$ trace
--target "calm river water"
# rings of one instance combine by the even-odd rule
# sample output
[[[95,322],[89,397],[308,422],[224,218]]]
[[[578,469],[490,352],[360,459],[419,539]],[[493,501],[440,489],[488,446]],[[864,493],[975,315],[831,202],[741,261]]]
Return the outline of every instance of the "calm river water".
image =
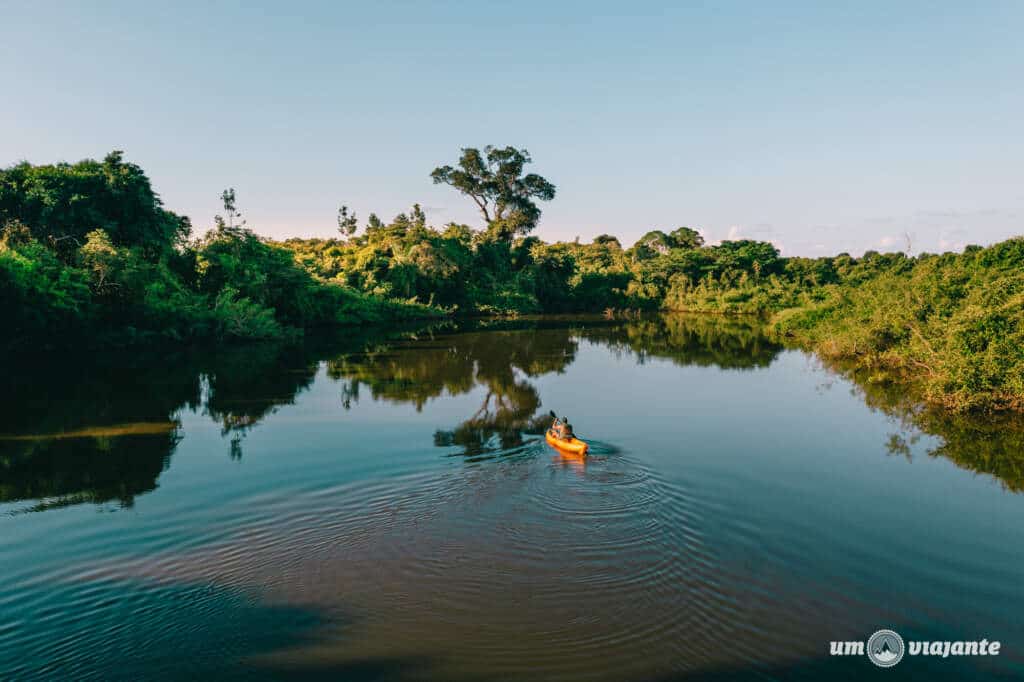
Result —
[[[389,336],[309,341],[298,347],[256,347],[206,357],[160,356],[125,364],[124,358],[24,363],[7,374],[0,428],[0,679],[71,679],[604,680],[1021,679],[1024,671],[1024,425],[932,416],[912,409],[882,387],[856,382],[766,339],[754,323],[696,316],[624,321],[572,318],[444,326]],[[876,668],[865,656],[829,657],[830,640],[863,640],[879,628],[894,628],[906,640],[1000,640],[999,657],[908,657],[889,671]],[[549,409],[568,416],[593,449],[586,460],[557,454],[541,438]]]

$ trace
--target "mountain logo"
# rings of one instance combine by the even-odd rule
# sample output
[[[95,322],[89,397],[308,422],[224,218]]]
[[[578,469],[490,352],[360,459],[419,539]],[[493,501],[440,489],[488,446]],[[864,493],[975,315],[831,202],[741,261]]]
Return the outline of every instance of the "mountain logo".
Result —
[[[871,662],[880,667],[886,668],[894,666],[904,657],[905,647],[902,637],[893,630],[883,629],[872,634],[867,643],[867,649],[866,653]]]

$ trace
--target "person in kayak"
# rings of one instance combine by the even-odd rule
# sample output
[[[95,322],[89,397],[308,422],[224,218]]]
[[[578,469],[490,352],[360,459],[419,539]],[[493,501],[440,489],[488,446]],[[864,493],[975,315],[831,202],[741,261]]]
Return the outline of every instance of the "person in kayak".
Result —
[[[577,456],[585,456],[589,449],[589,445],[577,437],[569,420],[565,417],[560,418],[551,410],[550,415],[553,421],[546,434],[547,443],[565,454],[570,453]]]
[[[571,441],[575,436],[572,427],[567,418],[563,416],[561,419],[555,417],[554,422],[551,429],[556,437],[563,440],[567,440]]]

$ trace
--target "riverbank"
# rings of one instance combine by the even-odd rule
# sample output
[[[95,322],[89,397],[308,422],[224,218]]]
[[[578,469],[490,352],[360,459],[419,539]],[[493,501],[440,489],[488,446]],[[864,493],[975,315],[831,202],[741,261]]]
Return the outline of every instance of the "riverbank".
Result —
[[[774,336],[818,354],[824,361],[854,368],[869,382],[896,384],[924,403],[954,412],[975,411],[1024,411],[1024,239],[1015,238],[987,247],[968,246],[963,253],[907,255],[868,253],[858,260],[846,255],[814,259],[787,258],[782,271],[766,277],[706,278],[699,281],[680,280],[666,293],[666,306],[674,310],[730,315],[757,315],[768,319]]]
[[[222,194],[225,214],[201,238],[193,238],[190,220],[165,209],[142,169],[113,152],[102,161],[34,166],[24,163],[0,171],[0,310],[4,311],[0,350],[223,344],[296,338],[310,330],[460,316],[489,316],[667,310],[770,317],[773,333],[830,361],[842,360],[868,372],[872,381],[901,385],[925,402],[952,411],[1024,411],[1024,239],[1013,239],[985,248],[970,245],[961,253],[907,255],[896,253],[811,258],[783,257],[771,243],[745,239],[706,245],[697,229],[652,230],[627,249],[612,235],[600,235],[591,242],[548,242],[489,223],[483,231],[455,223],[433,228],[418,204],[386,223],[371,213],[364,228],[344,207],[339,214],[340,238],[270,241],[249,230],[231,189]]]
[[[970,248],[962,254],[924,255],[898,263],[863,281],[842,282],[809,292],[803,305],[778,311],[770,320],[774,332],[810,349],[826,360],[843,360],[869,375],[870,382],[895,382],[919,392],[925,402],[953,411],[1024,411],[1024,239],[1014,239],[986,248]]]

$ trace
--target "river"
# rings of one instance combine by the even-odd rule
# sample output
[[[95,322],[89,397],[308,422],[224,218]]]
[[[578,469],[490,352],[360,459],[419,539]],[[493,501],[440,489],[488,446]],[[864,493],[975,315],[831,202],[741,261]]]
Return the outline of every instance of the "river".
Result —
[[[644,319],[548,318],[463,323],[224,351],[39,360],[8,369],[0,427],[0,679],[606,680],[615,682],[719,679],[810,680],[1017,678],[1024,676],[1024,426],[1018,421],[943,416],[917,409],[891,387],[877,386],[770,340],[753,320],[666,315]],[[832,640],[862,640],[886,627],[908,640],[999,640],[998,657],[908,657],[884,672],[863,656],[829,656]],[[558,454],[542,440],[550,409],[568,416],[592,450],[586,459]]]

